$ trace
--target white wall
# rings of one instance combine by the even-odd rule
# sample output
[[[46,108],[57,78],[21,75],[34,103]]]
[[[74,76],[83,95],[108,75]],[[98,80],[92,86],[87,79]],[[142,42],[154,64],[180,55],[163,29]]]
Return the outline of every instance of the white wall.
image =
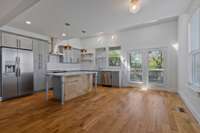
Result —
[[[178,24],[178,42],[180,46],[179,52],[178,55],[178,89],[179,89],[178,91],[180,95],[192,112],[198,121],[200,122],[200,95],[193,91],[194,90],[189,89],[187,84],[189,80],[188,78],[189,78],[188,64],[190,63],[188,59],[188,28],[189,20],[190,18],[197,8],[200,8],[200,1],[198,0],[194,0],[192,4],[188,10],[183,14],[179,17]]]
[[[83,47],[90,48],[96,48],[121,45],[122,51],[122,57],[123,57],[121,69],[122,75],[122,85],[127,87],[128,83],[128,59],[128,53],[130,50],[144,48],[168,47],[168,57],[170,64],[169,62],[168,71],[168,85],[167,90],[172,91],[176,91],[177,87],[177,59],[177,55],[176,51],[172,48],[172,44],[177,43],[177,20],[173,20],[168,22],[143,27],[130,29],[131,30],[121,32],[114,34],[114,39],[112,39],[112,35],[107,35],[90,38],[84,39],[81,40],[81,45],[82,43]]]

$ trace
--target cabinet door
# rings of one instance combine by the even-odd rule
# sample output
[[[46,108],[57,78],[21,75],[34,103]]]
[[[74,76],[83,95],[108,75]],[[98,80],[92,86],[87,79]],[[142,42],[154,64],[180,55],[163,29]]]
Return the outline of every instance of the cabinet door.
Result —
[[[46,67],[48,60],[48,43],[43,41],[39,41],[39,51],[40,55],[41,69],[43,69],[43,72],[44,70],[46,74]]]
[[[112,86],[115,87],[119,87],[119,72],[117,70],[116,72],[112,72]]]
[[[45,89],[45,84],[46,86],[45,82],[46,66],[48,58],[48,46],[46,42],[38,40],[33,40],[33,45],[34,61],[34,91],[40,91]]]
[[[32,39],[20,36],[18,37],[19,43],[19,47],[23,49],[25,49],[32,50],[33,48],[33,40]]]
[[[0,32],[0,46],[2,46],[2,32]]]
[[[5,33],[6,32],[2,33],[2,46],[14,48],[17,48],[18,40],[17,41],[17,36],[13,34]]]

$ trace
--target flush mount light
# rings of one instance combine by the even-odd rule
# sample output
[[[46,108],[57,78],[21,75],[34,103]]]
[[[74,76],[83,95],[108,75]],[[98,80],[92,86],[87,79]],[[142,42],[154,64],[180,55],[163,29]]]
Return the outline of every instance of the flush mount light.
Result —
[[[25,21],[26,24],[30,25],[31,23],[31,21]]]
[[[84,34],[86,34],[86,30],[84,30],[80,31]]]
[[[71,26],[71,24],[67,22],[66,21],[65,26]]]
[[[63,35],[61,36],[66,37],[66,34],[64,33],[61,34]]]
[[[140,0],[129,0],[129,12],[132,13],[137,13],[140,9]]]

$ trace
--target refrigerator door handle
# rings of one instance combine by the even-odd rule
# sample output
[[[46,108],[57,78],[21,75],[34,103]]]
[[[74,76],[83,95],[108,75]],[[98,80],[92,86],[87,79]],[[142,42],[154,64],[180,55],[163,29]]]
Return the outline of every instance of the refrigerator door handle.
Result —
[[[20,66],[20,57],[17,58],[19,59],[18,66],[18,75],[20,78],[21,73]]]
[[[40,53],[38,56],[38,69],[40,69]]]
[[[18,75],[20,78],[21,74],[21,70],[22,69],[18,68]]]
[[[17,78],[18,75],[18,57],[16,57],[15,62],[15,72]]]
[[[41,64],[40,68],[42,69],[43,68],[43,64],[42,60],[43,58],[41,53],[41,55],[40,58],[41,56],[40,60]]]

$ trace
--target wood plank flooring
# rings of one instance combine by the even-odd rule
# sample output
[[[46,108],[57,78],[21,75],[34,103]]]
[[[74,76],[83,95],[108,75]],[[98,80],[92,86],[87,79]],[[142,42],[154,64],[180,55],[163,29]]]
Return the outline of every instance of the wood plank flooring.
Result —
[[[40,93],[29,96],[0,103],[0,133],[200,133],[200,128],[199,126],[178,96],[172,93],[157,91],[141,91],[134,89],[127,88],[119,89],[115,89],[99,87],[96,94],[95,92],[82,96],[67,102],[66,101],[64,107],[54,99],[51,93],[49,93],[50,98],[49,102],[45,101],[45,93]],[[177,107],[182,107],[187,112],[177,112]]]

